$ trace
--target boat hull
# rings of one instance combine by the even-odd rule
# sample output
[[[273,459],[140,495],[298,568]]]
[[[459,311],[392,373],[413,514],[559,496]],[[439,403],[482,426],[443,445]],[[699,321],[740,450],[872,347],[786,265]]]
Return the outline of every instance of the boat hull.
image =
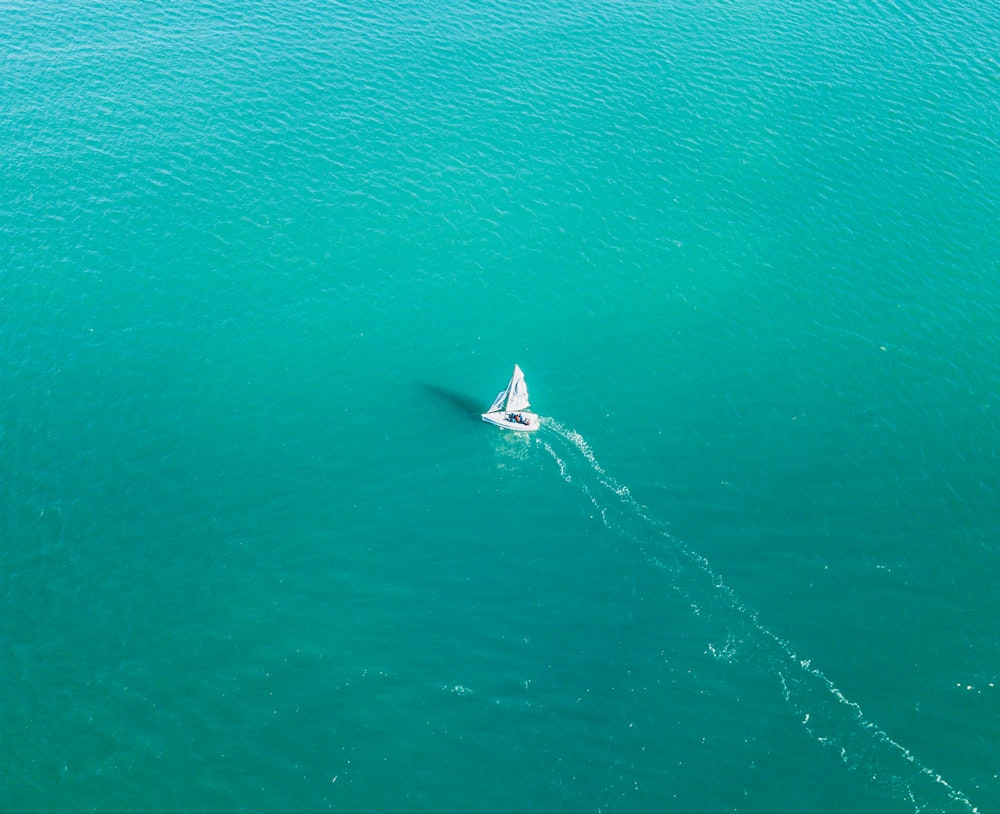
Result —
[[[500,411],[482,414],[482,420],[505,429],[521,432],[531,432],[537,430],[539,426],[539,418],[536,414],[523,411],[516,413],[504,411]],[[520,417],[522,421],[517,421],[514,416]]]

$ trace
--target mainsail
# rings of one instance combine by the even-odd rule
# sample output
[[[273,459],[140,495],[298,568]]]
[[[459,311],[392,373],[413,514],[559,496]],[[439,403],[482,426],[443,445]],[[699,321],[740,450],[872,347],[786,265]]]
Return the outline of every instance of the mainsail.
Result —
[[[500,392],[488,412],[496,412],[502,410],[517,412],[525,410],[529,407],[529,395],[523,373],[517,364],[515,364],[514,373],[506,389]]]
[[[508,388],[508,392],[506,408],[508,411],[517,412],[525,410],[530,406],[528,390],[523,373],[517,364],[515,364],[514,373]]]

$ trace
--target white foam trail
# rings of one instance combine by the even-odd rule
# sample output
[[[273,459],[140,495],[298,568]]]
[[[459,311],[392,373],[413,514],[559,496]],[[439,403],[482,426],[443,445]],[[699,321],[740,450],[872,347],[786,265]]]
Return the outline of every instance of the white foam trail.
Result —
[[[843,763],[851,769],[864,769],[866,778],[893,791],[912,804],[915,812],[940,811],[979,814],[969,798],[866,717],[860,706],[845,695],[810,659],[800,657],[792,646],[760,622],[757,612],[747,607],[704,557],[668,532],[631,493],[628,488],[609,475],[600,464],[588,443],[580,434],[549,417],[542,424],[587,462],[591,477],[575,477],[570,464],[546,439],[541,443],[557,463],[563,480],[579,488],[597,509],[604,525],[632,538],[649,563],[673,575],[673,588],[685,597],[696,614],[707,604],[724,613],[732,628],[723,647],[709,646],[715,658],[747,661],[771,673],[780,683],[784,699],[796,712],[803,727],[817,742],[839,751]],[[601,501],[601,490],[616,496],[624,513],[620,521],[612,521],[613,506]],[[649,543],[657,541],[669,544],[651,551]],[[668,553],[675,559],[673,565],[662,559]],[[632,532],[636,520],[641,521],[643,528]]]

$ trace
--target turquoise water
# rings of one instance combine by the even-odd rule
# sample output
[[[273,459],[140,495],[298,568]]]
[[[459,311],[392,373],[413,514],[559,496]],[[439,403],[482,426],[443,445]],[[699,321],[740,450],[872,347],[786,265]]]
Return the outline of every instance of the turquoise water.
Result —
[[[998,449],[1000,434],[1000,140],[997,129],[1000,19],[986,1],[846,6],[829,3],[384,3],[6,3],[0,85],[0,792],[9,811],[1000,812],[1000,705]],[[507,435],[478,420],[519,362],[546,424],[533,437]]]

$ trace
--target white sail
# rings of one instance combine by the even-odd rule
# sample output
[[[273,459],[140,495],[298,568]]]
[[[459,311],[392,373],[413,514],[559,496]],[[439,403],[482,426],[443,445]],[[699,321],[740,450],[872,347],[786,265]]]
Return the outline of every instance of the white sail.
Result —
[[[497,412],[503,409],[508,394],[509,386],[499,393],[492,405],[487,412]]]
[[[506,410],[513,412],[519,412],[526,409],[530,406],[528,390],[523,373],[517,364],[515,364],[514,373],[510,383],[508,386],[507,395]]]
[[[530,406],[527,387],[523,373],[515,363],[514,373],[506,388],[499,393],[488,412],[497,412],[503,410],[514,412],[518,412],[526,409]]]

